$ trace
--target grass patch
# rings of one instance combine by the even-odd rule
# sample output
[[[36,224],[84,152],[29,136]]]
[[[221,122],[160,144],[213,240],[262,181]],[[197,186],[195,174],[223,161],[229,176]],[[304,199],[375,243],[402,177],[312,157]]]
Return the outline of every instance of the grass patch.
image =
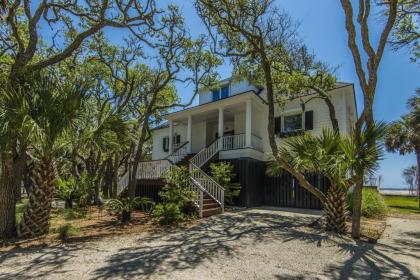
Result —
[[[16,204],[16,223],[19,224],[23,217],[23,215],[27,201],[27,199],[23,199],[21,202]]]
[[[81,230],[77,227],[73,225],[69,224],[64,224],[66,225],[62,225],[57,228],[51,228],[50,231],[51,233],[55,233],[57,234],[57,238],[63,241],[67,240],[69,237],[76,236],[80,231]]]
[[[419,199],[418,197],[408,196],[386,195],[384,195],[385,202],[391,211],[389,212],[396,214],[420,214],[419,205]]]

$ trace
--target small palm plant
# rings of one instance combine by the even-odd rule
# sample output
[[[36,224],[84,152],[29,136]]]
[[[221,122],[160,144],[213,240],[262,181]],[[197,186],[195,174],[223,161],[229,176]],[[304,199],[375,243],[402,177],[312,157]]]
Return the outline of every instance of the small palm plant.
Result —
[[[32,171],[31,178],[33,185],[32,191],[29,194],[29,200],[22,220],[17,229],[20,237],[32,237],[42,235],[48,233],[52,200],[56,187],[58,175],[55,160],[56,153],[61,149],[59,138],[63,136],[64,132],[72,125],[77,118],[85,95],[85,91],[83,85],[66,82],[63,82],[42,74],[36,74],[30,81],[27,89],[22,97],[27,107],[27,123],[31,128],[31,146],[36,165]]]
[[[127,222],[130,220],[131,216],[131,212],[136,209],[140,208],[144,211],[150,208],[150,206],[153,206],[154,204],[149,198],[145,197],[137,197],[132,200],[128,198],[115,199],[111,199],[107,201],[105,205],[108,209],[116,211],[119,216],[120,216],[122,224],[123,223]]]
[[[307,134],[297,137],[289,138],[280,149],[280,154],[292,167],[305,173],[314,173],[321,174],[328,178],[331,184],[329,189],[325,196],[324,209],[324,213],[326,220],[326,229],[340,233],[345,233],[347,229],[346,222],[348,215],[348,208],[346,202],[346,195],[349,188],[353,183],[357,176],[362,176],[359,171],[364,170],[369,173],[373,173],[377,166],[378,161],[382,156],[382,145],[378,144],[373,146],[366,145],[367,141],[376,141],[382,138],[385,132],[385,124],[378,124],[369,128],[365,128],[362,134],[362,140],[360,144],[356,143],[353,137],[344,137],[337,133],[326,128],[319,137],[311,134]],[[274,175],[282,171],[278,166],[274,160],[267,168],[269,175]]]

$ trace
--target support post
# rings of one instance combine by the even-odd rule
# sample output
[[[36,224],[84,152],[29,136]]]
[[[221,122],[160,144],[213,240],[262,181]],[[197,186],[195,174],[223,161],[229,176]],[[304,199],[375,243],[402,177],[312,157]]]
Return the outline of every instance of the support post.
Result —
[[[252,105],[251,100],[247,100],[246,103],[246,110],[245,123],[246,121],[245,128],[245,143],[246,147],[250,147],[252,146],[251,142],[252,124]]]
[[[187,133],[187,140],[188,142],[187,146],[187,150],[188,154],[191,154],[192,152],[192,116],[190,115],[188,116]]]
[[[224,124],[224,115],[223,108],[219,108],[218,128],[218,141],[219,149],[223,149],[223,142]]]
[[[171,120],[169,120],[169,154],[172,154],[173,152],[173,121]]]

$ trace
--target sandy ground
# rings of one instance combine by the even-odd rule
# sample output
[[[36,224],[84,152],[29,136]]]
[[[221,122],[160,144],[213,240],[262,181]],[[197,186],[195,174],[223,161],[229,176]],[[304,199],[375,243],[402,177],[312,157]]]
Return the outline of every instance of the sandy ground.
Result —
[[[187,230],[173,230],[159,234],[137,234],[128,236],[114,237],[93,241],[48,247],[16,250],[0,255],[0,279],[186,279],[420,279],[420,221],[413,219],[390,218],[382,239],[375,245],[338,238],[304,227],[316,218],[318,213],[295,213],[266,208],[268,209],[254,209],[233,213],[228,213],[207,219]]]

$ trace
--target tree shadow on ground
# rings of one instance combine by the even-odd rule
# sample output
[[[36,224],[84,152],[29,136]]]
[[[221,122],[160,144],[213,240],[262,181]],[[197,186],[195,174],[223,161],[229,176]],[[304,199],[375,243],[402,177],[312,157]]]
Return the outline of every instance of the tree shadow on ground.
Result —
[[[60,274],[66,272],[66,271],[62,269],[63,265],[70,259],[76,256],[75,252],[85,247],[81,244],[70,244],[72,245],[40,246],[34,247],[29,249],[25,248],[19,249],[0,254],[0,266],[7,258],[13,258],[13,264],[16,269],[12,272],[9,273],[1,272],[0,276],[0,280],[21,279],[33,279],[37,278],[42,279],[46,277],[53,277],[55,274],[58,280]],[[35,255],[35,258],[31,259],[24,257],[24,255],[31,255]]]
[[[221,215],[204,220],[199,224],[189,229],[181,231],[172,231],[162,234],[155,234],[139,240],[139,246],[121,249],[107,260],[107,265],[96,270],[94,278],[99,279],[107,279],[120,277],[128,279],[134,277],[144,278],[166,276],[175,271],[192,269],[204,262],[211,262],[222,255],[233,258],[237,257],[241,246],[251,246],[256,243],[268,240],[273,243],[297,240],[310,243],[315,243],[318,247],[325,246],[337,246],[340,253],[349,255],[345,262],[331,265],[319,273],[333,279],[363,278],[378,279],[382,277],[391,275],[396,272],[399,279],[415,278],[406,266],[390,258],[383,253],[384,250],[391,250],[411,257],[416,256],[409,252],[403,252],[402,248],[381,245],[381,252],[377,250],[375,245],[363,242],[355,242],[347,238],[327,233],[321,230],[309,229],[305,227],[317,218],[313,216],[293,216],[274,213],[252,211],[248,210],[231,214]],[[279,279],[286,279],[287,275],[273,275]],[[234,242],[240,239],[246,242]]]
[[[175,230],[160,234],[154,234],[139,240],[140,246],[122,249],[107,260],[108,265],[95,270],[96,279],[143,277],[165,275],[174,271],[193,268],[205,261],[210,261],[223,255],[234,258],[239,246],[234,241],[241,239],[246,239],[249,245],[268,239],[284,242],[291,237],[319,242],[323,237],[315,234],[311,235],[302,231],[302,227],[312,222],[317,217],[299,216],[294,217],[278,214],[262,213],[251,211],[243,211],[234,213],[221,215],[206,219],[197,225],[183,231]]]

